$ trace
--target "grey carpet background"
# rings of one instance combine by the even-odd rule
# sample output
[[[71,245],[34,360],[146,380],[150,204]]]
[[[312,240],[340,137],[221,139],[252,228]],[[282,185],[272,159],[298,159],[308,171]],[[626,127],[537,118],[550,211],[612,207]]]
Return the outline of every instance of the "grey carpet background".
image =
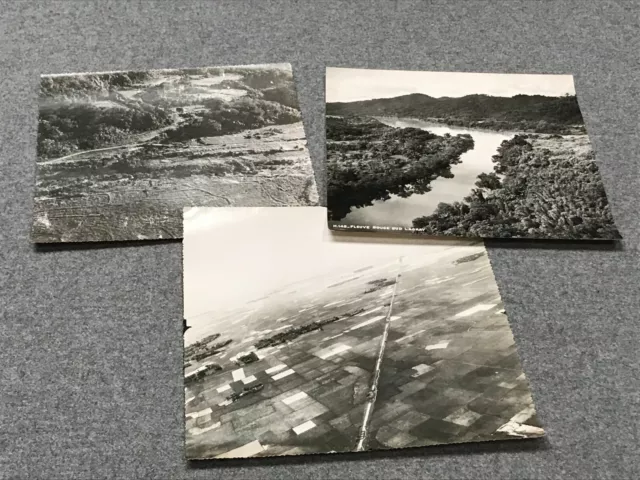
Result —
[[[639,478],[640,458],[637,454],[640,401],[639,331],[640,291],[638,204],[640,200],[638,114],[640,110],[639,4],[625,1],[352,1],[291,1],[141,2],[137,1],[0,2],[0,49],[0,479],[107,478],[209,479],[392,478],[485,479],[522,478]],[[544,442],[515,442],[428,448],[401,452],[221,462],[190,466],[183,459],[183,428],[181,246],[177,242],[86,248],[35,249],[28,241],[34,177],[38,74],[50,73],[180,67],[287,61],[293,64],[319,186],[324,188],[324,66],[496,72],[574,73],[578,95],[617,221],[625,240],[622,249],[579,249],[558,245],[546,249],[491,244],[490,255],[541,419],[549,435]]]

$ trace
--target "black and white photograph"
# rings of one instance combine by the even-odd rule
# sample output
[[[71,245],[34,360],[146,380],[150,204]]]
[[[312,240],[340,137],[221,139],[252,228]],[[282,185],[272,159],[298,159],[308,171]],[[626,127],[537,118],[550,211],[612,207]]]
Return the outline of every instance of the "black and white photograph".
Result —
[[[184,274],[185,449],[187,459],[255,457],[393,449],[478,441],[532,439],[544,435],[487,254],[482,243],[431,245],[391,242],[361,242],[355,238],[336,240],[326,230],[326,209],[322,207],[262,208],[193,208],[185,209],[183,250]],[[255,242],[255,231],[260,231],[260,242]]]
[[[291,66],[287,63],[128,72],[87,73],[43,76],[40,80],[34,213],[31,238],[36,243],[170,239],[182,237],[182,208],[192,206],[284,206],[317,205],[319,198],[303,125]]]
[[[368,231],[459,237],[591,240],[614,240],[622,238],[614,221],[599,168],[578,102],[572,75],[432,72],[338,68],[326,68],[326,103],[327,199],[329,225],[333,230]]]

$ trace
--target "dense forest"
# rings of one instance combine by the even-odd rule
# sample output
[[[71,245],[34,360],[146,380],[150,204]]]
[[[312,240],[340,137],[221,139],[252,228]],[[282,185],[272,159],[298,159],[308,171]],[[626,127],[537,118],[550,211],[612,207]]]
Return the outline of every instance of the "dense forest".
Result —
[[[493,159],[495,164],[494,172],[479,174],[475,189],[463,201],[450,204],[440,203],[433,214],[417,218],[412,222],[415,228],[424,229],[424,234],[435,235],[476,236],[500,238],[520,237],[541,238],[596,239],[617,239],[621,237],[614,224],[602,181],[591,149],[580,155],[571,145],[576,140],[569,137],[542,138],[536,135],[517,135],[511,139],[502,143]]]
[[[326,108],[327,115],[351,116],[349,115],[387,116],[433,120],[453,126],[472,128],[483,128],[495,130],[509,130],[528,131],[538,133],[572,133],[572,129],[584,132],[584,121],[575,95],[555,97],[536,95],[516,95],[512,97],[499,97],[484,95],[469,95],[457,98],[447,97],[436,98],[421,94],[411,94],[402,96],[345,103],[327,103]]]
[[[111,108],[107,109],[96,106],[91,103],[68,103],[41,107],[40,111],[37,148],[38,156],[43,159],[60,157],[78,151],[95,149],[119,144],[125,141],[130,135],[154,130],[172,124],[172,117],[166,110],[144,104],[133,105],[129,108]]]
[[[352,208],[370,205],[376,200],[388,200],[392,193],[401,197],[428,192],[432,181],[439,177],[452,178],[451,167],[460,162],[461,154],[473,148],[474,142],[470,135],[439,136],[418,128],[394,128],[372,119],[327,117],[327,147],[328,203],[329,219],[336,221],[345,217]]]
[[[130,87],[153,78],[153,73],[149,71],[142,71],[140,72],[118,72],[98,74],[90,74],[55,76],[46,76],[42,77],[40,85],[40,99],[53,98],[59,99],[66,96],[70,99],[85,98],[92,98],[92,94],[106,91],[117,88],[125,88]]]
[[[291,72],[283,69],[262,69],[239,67],[114,73],[43,77],[40,86],[40,106],[37,151],[39,159],[57,158],[79,151],[103,148],[137,141],[136,135],[157,132],[144,140],[160,142],[180,142],[200,137],[226,135],[252,128],[297,123],[301,119]],[[192,84],[192,74],[204,79],[224,74],[228,77],[214,87],[224,94],[229,88],[244,94],[237,98],[210,98],[212,87]],[[124,95],[129,92],[136,95]]]
[[[204,102],[205,110],[199,115],[191,115],[186,122],[175,128],[167,130],[162,136],[162,141],[184,141],[194,138],[233,134],[249,129],[261,128],[265,126],[289,124],[301,121],[301,116],[299,111],[276,102],[243,97],[230,101],[226,101],[219,99],[212,99]]]

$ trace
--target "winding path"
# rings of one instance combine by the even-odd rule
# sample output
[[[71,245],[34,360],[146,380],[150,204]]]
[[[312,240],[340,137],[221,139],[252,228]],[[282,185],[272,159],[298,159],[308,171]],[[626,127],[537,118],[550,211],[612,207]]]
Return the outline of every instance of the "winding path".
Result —
[[[42,161],[38,161],[38,165],[50,165],[64,163],[70,158],[77,156],[96,152],[127,148],[134,148],[144,146],[170,147],[175,145],[169,144],[146,143],[155,138],[160,134],[179,125],[185,121],[181,118],[177,116],[177,121],[168,126],[162,128],[132,136],[132,138],[137,140],[137,143],[132,143],[124,145],[120,145],[76,152],[62,157]]]

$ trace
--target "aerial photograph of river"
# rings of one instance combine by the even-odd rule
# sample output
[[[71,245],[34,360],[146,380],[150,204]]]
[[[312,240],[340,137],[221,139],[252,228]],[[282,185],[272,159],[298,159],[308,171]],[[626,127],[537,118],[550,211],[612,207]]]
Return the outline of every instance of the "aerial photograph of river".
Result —
[[[335,230],[388,232],[450,237],[612,240],[622,238],[614,222],[596,158],[581,114],[572,75],[547,75],[429,72],[328,68],[326,80],[327,198],[329,227]]]

